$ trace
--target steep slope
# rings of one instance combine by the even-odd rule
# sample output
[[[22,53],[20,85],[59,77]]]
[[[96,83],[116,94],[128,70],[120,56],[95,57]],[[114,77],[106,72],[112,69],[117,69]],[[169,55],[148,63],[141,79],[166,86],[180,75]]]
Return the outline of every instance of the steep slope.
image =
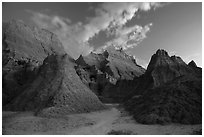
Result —
[[[3,69],[2,67],[3,77],[2,81],[3,83],[3,106],[9,102],[23,91],[28,83],[32,82],[37,72],[40,65],[42,65],[43,61],[48,55],[55,54],[65,54],[63,47],[61,43],[58,39],[56,35],[46,30],[36,29],[38,28],[32,28],[24,24],[23,22],[13,20],[7,23],[3,23],[2,30],[2,61]]]
[[[135,119],[139,122],[149,124],[159,123],[161,124],[169,122],[172,122],[188,124],[196,124],[202,122],[202,77],[201,79],[202,74],[197,72],[188,65],[183,62],[181,58],[175,56],[169,57],[167,52],[163,50],[158,50],[152,57],[147,69],[145,73],[140,79],[137,86],[135,88],[131,98],[125,104],[127,109],[133,114]]]
[[[76,72],[74,68],[75,64],[73,59],[66,54],[64,55],[50,55],[45,59],[43,64],[40,68],[40,70],[35,80],[31,83],[27,89],[16,98],[8,105],[6,107],[7,109],[20,111],[25,110],[37,111],[39,115],[54,116],[60,114],[60,115],[65,114],[73,113],[86,112],[102,109],[104,108],[103,104],[98,100],[97,96],[86,87],[81,81]]]

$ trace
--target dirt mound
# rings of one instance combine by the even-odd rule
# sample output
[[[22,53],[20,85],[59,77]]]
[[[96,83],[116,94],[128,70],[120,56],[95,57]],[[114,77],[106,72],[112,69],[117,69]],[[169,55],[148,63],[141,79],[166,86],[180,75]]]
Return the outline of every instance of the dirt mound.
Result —
[[[75,64],[73,59],[66,54],[64,55],[50,55],[45,59],[43,64],[40,68],[40,70],[36,78],[23,93],[18,96],[11,104],[7,105],[8,109],[20,111],[23,110],[33,110],[37,111],[41,115],[52,116],[58,114],[62,115],[70,113],[89,112],[95,110],[103,109],[104,107],[102,103],[98,100],[97,96],[86,87],[81,81],[76,72],[74,68]]]
[[[153,55],[149,64],[146,73],[137,81],[139,81],[135,89],[135,93],[131,94],[131,99],[125,104],[126,108],[132,113],[137,121],[142,123],[149,124],[153,124],[157,123],[161,124],[171,122],[187,124],[197,124],[202,122],[202,73],[197,72],[196,69],[193,69],[185,63],[184,63],[180,57],[173,56],[169,57],[167,52],[163,50],[158,50],[156,54]]]
[[[23,91],[27,86],[27,84],[32,82],[36,75],[38,71],[39,66],[42,65],[43,61],[48,55],[55,54],[65,54],[64,50],[61,43],[58,39],[56,35],[46,30],[36,28],[27,26],[22,22],[13,20],[7,23],[3,23],[2,30],[2,50],[3,80],[2,78],[3,84],[3,105],[8,103]]]

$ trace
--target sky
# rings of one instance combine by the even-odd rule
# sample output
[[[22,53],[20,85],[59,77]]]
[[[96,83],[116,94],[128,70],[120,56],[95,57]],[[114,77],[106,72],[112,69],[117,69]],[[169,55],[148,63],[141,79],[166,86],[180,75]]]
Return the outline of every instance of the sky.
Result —
[[[31,26],[35,26],[40,28],[44,28],[56,34],[61,41],[67,53],[76,59],[80,54],[85,55],[89,54],[91,51],[98,52],[112,46],[116,48],[122,48],[129,54],[135,56],[137,63],[142,66],[147,67],[151,57],[155,53],[157,49],[164,49],[171,55],[181,56],[183,60],[187,63],[194,59],[198,66],[202,66],[202,3],[151,3],[147,2],[143,3],[138,2],[130,3],[121,2],[105,3],[101,3],[97,2],[93,3],[89,2],[78,3],[70,2],[64,3],[60,2],[56,3],[30,3],[21,3],[23,2],[13,3],[9,3],[3,3],[2,11],[2,21],[7,22],[13,19],[20,20]]]

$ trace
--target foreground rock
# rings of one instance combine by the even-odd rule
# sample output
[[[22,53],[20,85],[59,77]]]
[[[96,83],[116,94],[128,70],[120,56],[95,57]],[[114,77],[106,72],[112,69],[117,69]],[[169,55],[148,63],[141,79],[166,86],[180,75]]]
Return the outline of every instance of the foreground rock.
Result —
[[[187,124],[197,124],[202,122],[202,77],[201,68],[196,67],[196,64],[188,65],[179,57],[174,56],[170,57],[166,51],[162,50],[158,50],[152,57],[147,69],[147,70],[143,76],[141,76],[133,94],[130,96],[134,96],[126,103],[126,107],[134,116],[134,117],[138,122],[148,124],[153,124],[157,123],[161,124],[171,122]]]
[[[3,23],[2,30],[2,70],[3,80],[2,78],[3,86],[3,105],[8,103],[18,95],[26,88],[28,84],[32,82],[36,75],[38,71],[39,66],[42,65],[43,61],[48,55],[55,54],[65,54],[63,47],[61,43],[58,39],[56,35],[48,31],[30,27],[26,25],[23,22],[14,20],[7,23]]]
[[[66,54],[64,55],[50,55],[44,60],[43,64],[40,68],[39,74],[37,75],[35,80],[30,84],[28,88],[10,103],[7,107],[9,109],[19,111],[25,110],[27,111],[31,111],[35,110],[40,115],[52,116],[73,113],[88,112],[96,110],[103,109],[104,107],[102,103],[98,99],[96,95],[92,92],[82,83],[80,79],[76,73],[74,68],[75,64],[73,59]]]

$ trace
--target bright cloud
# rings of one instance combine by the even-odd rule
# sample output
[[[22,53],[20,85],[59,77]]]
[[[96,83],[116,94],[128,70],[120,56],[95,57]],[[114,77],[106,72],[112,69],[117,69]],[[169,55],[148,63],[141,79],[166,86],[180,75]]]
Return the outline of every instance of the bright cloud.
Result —
[[[133,48],[133,47],[138,45],[141,41],[146,38],[146,33],[150,31],[150,26],[152,26],[152,23],[145,25],[144,27],[137,25],[130,27],[125,27],[118,29],[115,33],[116,37],[112,40],[107,42],[103,48],[103,49],[109,47],[109,46],[113,46],[117,48],[123,48],[125,50],[129,48]]]
[[[134,17],[137,11],[140,10],[146,11],[154,8],[159,7],[160,3],[103,3],[97,7],[94,11],[96,16],[88,18],[87,23],[83,23],[79,22],[73,24],[70,19],[58,16],[52,16],[41,13],[28,10],[26,11],[32,14],[31,19],[38,27],[47,29],[51,31],[57,35],[63,44],[66,50],[72,57],[77,58],[81,54],[86,55],[95,48],[89,45],[88,41],[95,36],[101,31],[107,31],[110,35],[114,35],[115,37],[113,40],[106,43],[106,46],[113,45],[121,46],[125,49],[132,47],[141,41],[145,38],[151,24],[149,24],[143,27],[137,25],[130,27],[126,27],[125,24]]]
[[[89,39],[93,37],[97,34],[102,30],[113,30],[113,29],[122,27],[124,25],[135,16],[136,12],[140,9],[145,11],[150,10],[151,6],[152,7],[154,8],[159,6],[159,4],[157,3],[124,3],[120,2],[122,3],[104,3],[99,7],[95,9],[96,15],[96,17],[90,18],[90,19],[89,23],[85,25],[86,30],[85,31],[84,41],[88,41]]]

